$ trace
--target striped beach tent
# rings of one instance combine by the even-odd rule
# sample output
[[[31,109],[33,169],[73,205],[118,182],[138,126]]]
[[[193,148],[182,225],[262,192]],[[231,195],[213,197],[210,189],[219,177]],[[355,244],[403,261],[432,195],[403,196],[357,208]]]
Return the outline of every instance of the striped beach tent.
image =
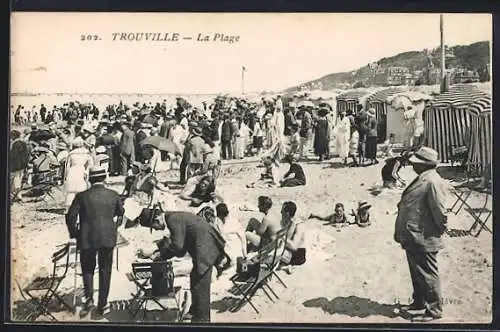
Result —
[[[337,103],[337,112],[344,111],[349,111],[356,112],[357,106],[359,104],[363,105],[362,100],[367,97],[370,93],[370,91],[364,89],[352,90],[341,94],[336,97]]]
[[[398,93],[401,93],[405,90],[402,88],[388,88],[379,91],[371,95],[367,99],[367,108],[374,108],[376,113],[376,120],[380,120],[381,116],[387,114],[387,100],[389,97]]]
[[[487,95],[478,99],[469,106],[468,111],[471,120],[469,148],[468,165],[469,167],[478,166],[479,171],[485,171],[485,168],[491,165],[492,159],[492,103],[491,96]]]
[[[453,86],[449,91],[437,96],[426,109],[424,113],[424,132],[426,145],[438,151],[441,162],[446,163],[450,161],[449,148],[455,146],[455,147],[464,146],[468,144],[466,140],[471,126],[471,116],[468,110],[470,105],[476,101],[487,96],[487,94],[481,91],[474,86],[470,85],[461,85],[457,86]]]

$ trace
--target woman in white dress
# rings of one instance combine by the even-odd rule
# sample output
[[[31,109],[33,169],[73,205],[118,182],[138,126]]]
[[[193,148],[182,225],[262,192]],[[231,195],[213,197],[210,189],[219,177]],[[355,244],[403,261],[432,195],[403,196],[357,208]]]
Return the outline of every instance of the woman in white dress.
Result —
[[[335,148],[337,153],[342,160],[347,164],[347,159],[349,151],[350,129],[351,124],[349,119],[346,115],[345,110],[340,111],[340,116],[336,126],[335,127],[336,137],[336,141]]]
[[[93,159],[88,149],[84,147],[84,142],[81,137],[77,137],[72,143],[72,149],[68,155],[65,168],[65,182],[64,180],[66,197],[65,204],[68,209],[76,194],[83,191],[87,190],[89,186],[88,181],[88,173],[93,164]]]
[[[250,129],[247,124],[248,121],[245,120],[241,122],[240,131],[241,147],[240,154],[240,158],[244,158],[247,148],[250,143]]]

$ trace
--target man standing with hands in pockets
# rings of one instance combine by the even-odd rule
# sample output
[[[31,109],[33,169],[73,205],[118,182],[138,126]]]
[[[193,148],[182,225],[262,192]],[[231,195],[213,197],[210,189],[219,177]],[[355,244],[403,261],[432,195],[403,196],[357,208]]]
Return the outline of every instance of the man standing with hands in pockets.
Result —
[[[437,261],[437,252],[444,247],[441,237],[445,232],[447,225],[447,210],[445,206],[446,186],[443,180],[437,172],[436,167],[438,163],[438,152],[428,147],[421,147],[409,160],[418,176],[405,190],[398,205],[398,213],[395,228],[394,238],[396,242],[400,243],[406,254],[413,286],[413,301],[409,306],[404,306],[402,310],[409,311],[426,310],[423,314],[413,318],[413,321],[426,322],[441,318],[442,314],[441,289]]]
[[[113,257],[113,252],[117,239],[117,228],[121,223],[124,210],[118,193],[105,187],[104,182],[107,176],[107,170],[101,166],[95,166],[90,170],[89,179],[92,184],[91,188],[77,194],[70,207],[66,216],[66,222],[70,237],[76,239],[80,257],[86,301],[79,316],[86,316],[93,307],[93,281],[96,264],[96,256],[98,257],[99,277],[99,294],[96,315],[102,316],[106,307],[110,286]],[[118,217],[116,224],[113,218]],[[76,223],[79,218],[79,225]]]

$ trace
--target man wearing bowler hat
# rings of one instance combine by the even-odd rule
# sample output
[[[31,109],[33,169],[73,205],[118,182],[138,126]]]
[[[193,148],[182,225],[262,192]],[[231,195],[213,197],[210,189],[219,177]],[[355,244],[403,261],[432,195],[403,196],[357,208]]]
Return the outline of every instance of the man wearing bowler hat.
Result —
[[[414,321],[426,322],[442,317],[441,289],[437,261],[437,252],[443,248],[442,235],[446,232],[447,222],[447,210],[445,206],[446,186],[443,180],[437,172],[438,156],[437,151],[425,146],[419,149],[409,160],[418,176],[404,191],[398,206],[398,213],[395,225],[394,240],[400,243],[406,254],[413,286],[413,302],[409,305],[401,308],[406,311],[416,311],[425,310],[424,313],[413,318]]]
[[[93,281],[97,255],[99,271],[99,293],[96,314],[101,317],[106,307],[110,286],[113,256],[113,252],[117,239],[117,228],[121,222],[124,211],[121,200],[117,192],[105,187],[104,182],[107,176],[107,170],[101,166],[94,166],[89,173],[89,179],[92,185],[90,189],[81,192],[76,195],[66,215],[66,222],[71,239],[75,237],[80,253],[80,257],[86,301],[79,315],[86,316],[93,307]],[[118,218],[115,224],[114,217]],[[79,225],[76,223],[79,218]]]

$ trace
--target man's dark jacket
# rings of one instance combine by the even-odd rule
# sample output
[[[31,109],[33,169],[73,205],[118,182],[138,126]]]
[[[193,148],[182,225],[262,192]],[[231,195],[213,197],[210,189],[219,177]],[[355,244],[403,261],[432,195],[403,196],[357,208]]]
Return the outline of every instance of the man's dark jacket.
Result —
[[[66,222],[71,238],[76,238],[80,250],[107,248],[111,248],[116,245],[117,235],[117,226],[113,219],[116,216],[122,216],[124,212],[123,206],[118,193],[105,187],[103,184],[95,184],[91,188],[76,195],[70,207],[66,216]],[[77,217],[79,217],[80,225],[79,230],[77,227]]]
[[[192,257],[193,265],[193,271],[199,275],[203,275],[210,267],[214,266],[224,252],[225,241],[217,231],[207,222],[201,217],[189,212],[174,211],[165,213],[166,225],[170,232],[170,238],[171,242],[165,247],[159,247],[162,257],[169,258],[174,256],[181,257],[188,253]]]

